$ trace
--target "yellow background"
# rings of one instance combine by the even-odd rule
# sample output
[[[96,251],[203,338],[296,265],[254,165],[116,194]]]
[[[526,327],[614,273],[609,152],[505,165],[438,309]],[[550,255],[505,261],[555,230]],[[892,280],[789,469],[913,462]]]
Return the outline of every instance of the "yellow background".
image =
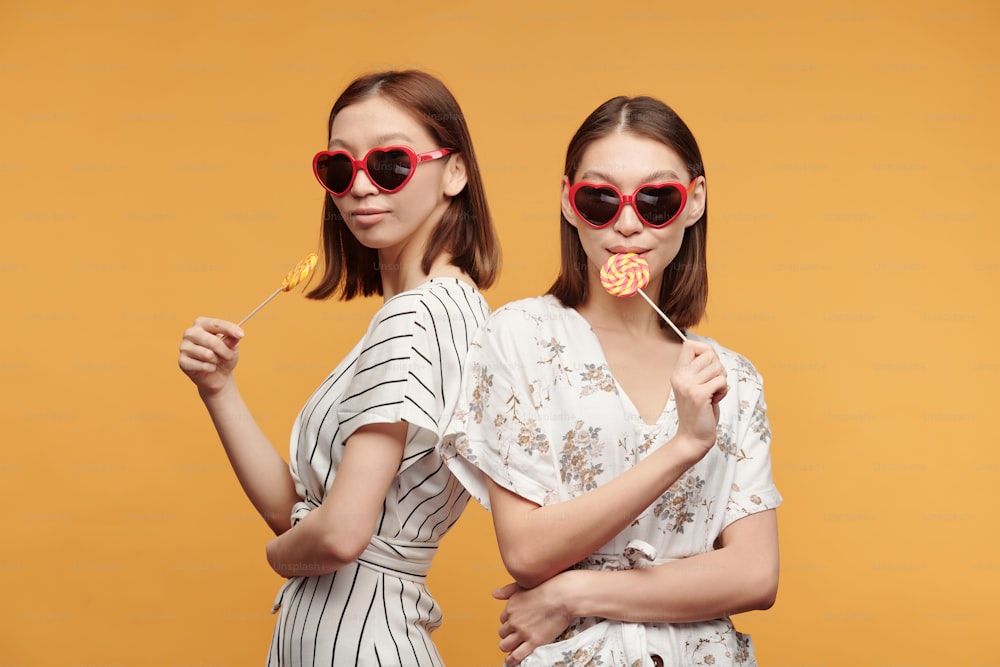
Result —
[[[1000,462],[995,424],[997,377],[1000,174],[1000,6],[990,0],[863,2],[547,3],[533,1],[368,3],[227,1],[166,3],[4,0],[0,6],[0,392],[0,665],[262,665],[273,622],[268,610],[280,580],[264,563],[267,530],[242,496],[193,388],[175,366],[180,333],[199,313],[238,319],[270,293],[291,265],[317,246],[321,195],[308,161],[324,145],[327,109],[350,78],[372,69],[419,66],[441,77],[454,90],[468,117],[506,254],[502,278],[486,295],[493,306],[543,291],[555,274],[559,177],[566,143],[589,110],[615,94],[653,94],[673,105],[692,127],[705,153],[711,198],[709,318],[700,330],[750,357],[764,374],[774,434],[774,473],[786,502],[779,512],[783,566],[778,603],[770,612],[739,616],[765,666],[1000,665],[995,643],[1000,564],[995,534]],[[312,389],[360,335],[377,303],[313,302],[283,294],[248,324],[239,376],[262,426],[284,453],[291,421]],[[447,616],[436,641],[452,666],[499,665],[493,588],[505,582],[486,513],[472,506],[443,544],[430,583]]]

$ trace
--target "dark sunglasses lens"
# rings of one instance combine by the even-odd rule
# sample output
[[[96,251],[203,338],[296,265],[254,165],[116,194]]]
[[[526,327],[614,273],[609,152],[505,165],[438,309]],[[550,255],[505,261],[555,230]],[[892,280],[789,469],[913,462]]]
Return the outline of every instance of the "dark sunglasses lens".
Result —
[[[650,226],[661,227],[671,222],[680,211],[683,199],[682,191],[676,186],[670,185],[658,187],[646,187],[637,192],[635,199],[635,206],[638,213]]]
[[[349,189],[352,179],[354,167],[350,158],[342,153],[333,155],[325,155],[318,158],[316,164],[316,171],[321,181],[327,189],[338,195],[342,195]]]
[[[617,193],[609,187],[596,188],[591,186],[582,186],[576,192],[574,198],[574,204],[577,211],[584,220],[593,225],[598,226],[605,225],[614,219],[619,210],[621,201]]]
[[[410,157],[405,151],[395,149],[386,151],[378,151],[371,153],[366,162],[367,171],[369,176],[377,186],[389,192],[397,190],[406,182],[414,167],[413,162]]]

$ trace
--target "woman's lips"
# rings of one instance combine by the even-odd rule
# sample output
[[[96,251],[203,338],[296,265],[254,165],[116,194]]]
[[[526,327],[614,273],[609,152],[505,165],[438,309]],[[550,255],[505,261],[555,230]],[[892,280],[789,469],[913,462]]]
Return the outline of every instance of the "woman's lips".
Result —
[[[350,214],[352,220],[362,225],[368,225],[376,223],[383,219],[387,212],[381,209],[367,208],[365,209],[357,209]]]

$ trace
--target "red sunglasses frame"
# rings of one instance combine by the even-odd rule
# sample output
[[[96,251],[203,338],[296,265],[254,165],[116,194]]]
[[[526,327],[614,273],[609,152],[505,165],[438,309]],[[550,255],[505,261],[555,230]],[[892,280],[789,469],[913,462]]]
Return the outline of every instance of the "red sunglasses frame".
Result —
[[[418,154],[410,148],[405,146],[394,145],[383,147],[374,147],[367,152],[363,158],[355,159],[351,154],[344,150],[328,151],[320,151],[314,155],[312,162],[314,176],[324,189],[334,197],[345,197],[351,189],[359,171],[363,171],[373,185],[382,192],[389,194],[397,192],[403,188],[413,176],[418,165],[422,163],[438,159],[457,152],[455,149],[445,148]],[[400,185],[394,188],[385,188],[373,178],[367,167],[367,161],[376,152],[386,153],[395,150],[401,151],[409,156],[411,164],[411,170]],[[319,173],[319,161],[325,157],[331,157],[344,154],[349,160],[352,166],[352,173],[346,188],[341,192],[335,192],[329,188]]]
[[[697,184],[698,179],[694,178],[687,187],[677,181],[669,181],[658,183],[646,183],[639,185],[631,195],[623,194],[614,184],[582,181],[572,185],[569,190],[569,201],[573,211],[579,218],[595,229],[601,229],[615,222],[619,217],[625,205],[631,205],[638,218],[644,225],[656,229],[661,229],[671,224],[684,211],[688,199]],[[658,225],[652,224],[641,214],[635,204],[635,197],[646,187],[662,188],[672,186],[681,193],[681,203],[676,213],[668,220]],[[618,197],[619,201],[617,210],[610,220],[601,224],[596,224],[591,221],[578,210],[575,200],[575,196],[582,187],[590,187],[596,189],[606,188],[612,190]]]

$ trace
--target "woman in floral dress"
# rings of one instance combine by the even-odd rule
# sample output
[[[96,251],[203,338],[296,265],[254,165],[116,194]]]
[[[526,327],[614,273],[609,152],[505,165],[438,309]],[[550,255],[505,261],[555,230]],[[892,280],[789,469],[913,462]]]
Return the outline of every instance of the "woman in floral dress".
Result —
[[[471,344],[461,402],[441,447],[442,456],[471,494],[492,512],[502,559],[515,581],[494,594],[506,601],[500,633],[508,665],[563,666],[756,665],[752,641],[733,627],[730,614],[771,607],[776,596],[779,565],[776,511],[782,499],[772,480],[769,451],[770,435],[760,375],[746,358],[690,331],[683,342],[641,297],[619,298],[603,290],[598,270],[613,254],[635,252],[649,263],[651,279],[644,291],[684,330],[700,322],[707,299],[706,259],[707,187],[701,154],[689,129],[671,109],[656,99],[615,97],[601,106],[583,123],[568,147],[561,202],[562,271],[546,295],[514,302],[496,311]]]

